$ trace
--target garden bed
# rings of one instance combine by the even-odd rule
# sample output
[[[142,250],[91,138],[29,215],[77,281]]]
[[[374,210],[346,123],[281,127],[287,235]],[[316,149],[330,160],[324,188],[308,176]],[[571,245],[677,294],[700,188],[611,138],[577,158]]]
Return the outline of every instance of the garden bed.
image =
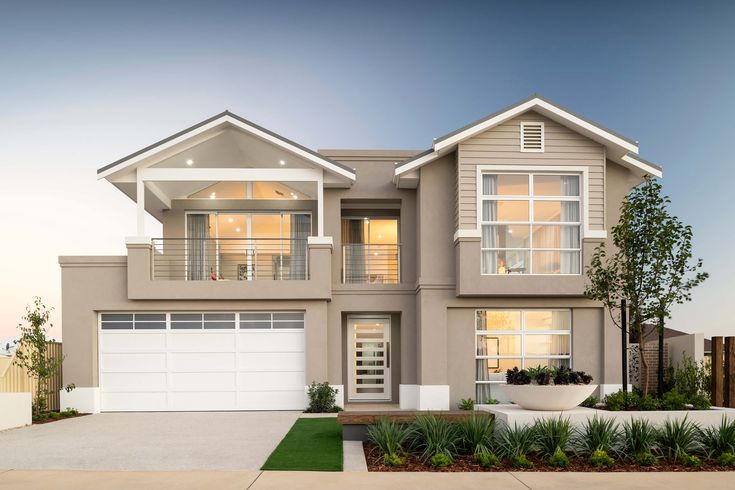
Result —
[[[33,425],[38,425],[50,423],[68,419],[73,418],[89,415],[91,414],[86,413],[81,413],[74,411],[70,411],[66,411],[60,412],[55,411],[42,413],[40,417],[34,417],[32,421]],[[57,415],[50,415],[55,414]]]
[[[662,460],[654,466],[644,466],[625,461],[617,461],[611,468],[598,468],[591,465],[583,458],[569,457],[569,465],[565,468],[559,468],[549,465],[545,459],[538,456],[527,456],[534,465],[533,469],[513,468],[507,460],[501,460],[501,464],[488,468],[482,466],[473,460],[471,456],[466,455],[456,456],[453,464],[441,468],[437,468],[421,461],[418,457],[406,454],[404,466],[385,466],[381,453],[372,443],[365,443],[364,448],[368,471],[373,472],[503,472],[510,471],[517,472],[521,471],[526,472],[666,472],[735,471],[735,467],[723,467],[717,461],[703,460],[701,466],[697,468],[687,467],[682,464],[675,464]]]

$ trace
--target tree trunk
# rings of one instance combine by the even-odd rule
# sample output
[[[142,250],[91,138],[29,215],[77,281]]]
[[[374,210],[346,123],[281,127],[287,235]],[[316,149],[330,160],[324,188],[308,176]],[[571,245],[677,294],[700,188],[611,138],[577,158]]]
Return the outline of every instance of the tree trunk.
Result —
[[[663,397],[664,371],[664,318],[661,314],[660,321],[658,331],[658,354],[657,393],[658,398],[661,399]]]
[[[625,299],[621,299],[621,341],[622,359],[621,357],[622,365],[622,388],[624,395],[624,403],[626,409],[628,405],[628,358],[627,354],[628,344],[627,313],[627,303]]]

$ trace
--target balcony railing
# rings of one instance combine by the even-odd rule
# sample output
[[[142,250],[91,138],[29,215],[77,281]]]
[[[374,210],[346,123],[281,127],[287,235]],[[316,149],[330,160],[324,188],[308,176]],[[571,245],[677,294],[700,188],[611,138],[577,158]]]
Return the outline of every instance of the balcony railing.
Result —
[[[400,284],[400,244],[349,244],[343,246],[342,280],[343,284]]]
[[[197,281],[208,280],[219,281],[288,280],[304,280],[308,278],[308,248],[306,239],[259,238],[255,239],[224,238],[209,239],[153,238],[152,275],[153,280],[182,280]]]

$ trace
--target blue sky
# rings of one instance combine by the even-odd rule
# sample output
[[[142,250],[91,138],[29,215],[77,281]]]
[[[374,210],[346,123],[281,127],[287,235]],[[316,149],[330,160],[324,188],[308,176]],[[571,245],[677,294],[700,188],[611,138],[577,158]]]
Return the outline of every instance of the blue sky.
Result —
[[[731,202],[735,172],[732,144],[735,139],[735,28],[735,2],[363,2],[53,2],[5,1],[0,4],[0,194],[0,214],[8,229],[0,241],[1,277],[0,338],[13,332],[26,304],[37,294],[60,307],[60,276],[56,257],[61,254],[123,254],[123,237],[134,233],[134,204],[108,184],[96,181],[95,169],[226,108],[312,148],[428,148],[431,139],[536,92],[640,142],[641,156],[665,166],[665,188],[673,200],[673,211],[695,228],[696,248],[712,278],[695,292],[693,303],[677,308],[671,325],[685,330],[724,334],[735,329],[729,308],[735,264],[730,244],[735,242]]]

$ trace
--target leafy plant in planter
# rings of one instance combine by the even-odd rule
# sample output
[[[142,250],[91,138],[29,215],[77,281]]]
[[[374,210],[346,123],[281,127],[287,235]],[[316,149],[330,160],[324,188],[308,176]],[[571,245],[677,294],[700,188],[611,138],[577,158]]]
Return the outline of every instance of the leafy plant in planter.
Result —
[[[591,396],[584,400],[581,404],[581,406],[588,408],[595,408],[599,402],[599,400],[596,396],[592,395]]]
[[[664,394],[663,398],[661,400],[661,407],[666,410],[684,410],[687,401],[684,395],[681,394],[675,389]]]
[[[506,380],[507,384],[516,385],[526,385],[530,384],[532,379],[528,371],[524,370],[519,370],[518,367],[515,367],[506,371]]]
[[[538,366],[527,369],[528,374],[535,383],[539,385],[547,385],[551,384],[552,379],[552,375],[551,371],[548,367],[542,366]]]
[[[589,456],[600,450],[608,454],[613,452],[618,448],[621,434],[618,424],[612,419],[601,418],[596,415],[592,418],[587,420],[581,429],[577,429],[576,446],[579,453]]]
[[[735,454],[735,420],[729,420],[724,416],[718,426],[706,427],[700,430],[698,437],[699,441],[705,452],[707,458],[717,458],[727,453],[731,454]]]
[[[560,417],[558,418],[552,418],[540,419],[536,421],[533,427],[535,434],[535,443],[536,447],[543,457],[552,458],[558,451],[564,452],[567,448],[571,437],[572,431],[570,421]]]
[[[599,449],[594,451],[589,457],[588,462],[593,466],[600,468],[606,468],[610,467],[614,465],[615,461],[604,449]]]
[[[438,467],[445,467],[450,465],[454,462],[452,458],[446,454],[442,453],[437,453],[430,458],[429,463],[431,466]]]
[[[656,449],[656,443],[658,432],[654,426],[647,420],[643,419],[632,419],[623,423],[623,451],[637,463],[646,466],[656,465],[657,459],[653,454],[654,449]]]
[[[550,466],[560,468],[565,468],[570,464],[569,459],[565,452],[558,448],[548,460]]]
[[[491,453],[486,453],[483,452],[474,454],[474,460],[483,467],[488,468],[495,467],[500,465],[500,460],[495,454]]]
[[[340,407],[336,405],[336,395],[338,394],[338,390],[330,386],[328,382],[317,383],[314,380],[308,389],[309,406],[306,410],[307,413],[330,413],[342,411]]]
[[[534,449],[535,443],[535,432],[532,426],[519,426],[516,424],[512,427],[506,426],[499,432],[498,439],[498,447],[501,454],[509,459],[513,467],[522,468],[529,468],[533,466],[531,462],[527,460],[527,455]]]
[[[470,398],[465,398],[467,399],[461,399],[458,405],[459,410],[470,411],[474,410],[474,404],[475,404],[474,400]]]
[[[475,455],[482,454],[492,454],[494,449],[494,441],[495,421],[493,417],[478,413],[476,413],[459,421],[458,425],[460,440],[460,445],[466,453]]]
[[[457,448],[460,441],[460,434],[457,425],[452,423],[444,417],[440,417],[433,414],[418,415],[411,425],[412,443],[412,447],[419,451],[421,460],[425,462],[434,456],[439,454],[443,454],[453,461],[453,455],[457,453]]]
[[[410,438],[411,432],[410,428],[405,425],[399,424],[386,417],[381,417],[376,424],[371,425],[367,427],[368,439],[384,454],[384,463],[388,466],[400,466],[405,463],[402,456],[405,452],[405,446]]]
[[[724,452],[726,453],[722,453],[718,459],[719,463],[721,466],[730,467],[735,467],[735,453],[729,452]]]
[[[685,418],[684,419],[666,420],[661,428],[658,432],[658,438],[657,442],[660,449],[664,456],[671,462],[683,461],[684,456],[697,452],[700,448],[699,435],[701,432],[698,426]]]

